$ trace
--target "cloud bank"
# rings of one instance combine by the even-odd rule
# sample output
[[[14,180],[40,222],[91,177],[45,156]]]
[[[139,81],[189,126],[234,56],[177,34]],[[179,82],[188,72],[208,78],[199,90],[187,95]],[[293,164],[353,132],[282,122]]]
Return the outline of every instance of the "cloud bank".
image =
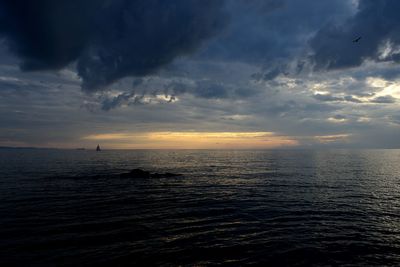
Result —
[[[0,34],[6,37],[9,49],[21,59],[21,69],[26,70],[52,70],[64,68],[72,62],[77,61],[78,74],[82,79],[82,88],[89,91],[101,89],[117,80],[126,76],[140,76],[152,73],[161,67],[169,63],[175,58],[192,52],[201,45],[204,40],[213,36],[222,28],[226,20],[225,16],[222,10],[223,1],[203,0],[179,0],[173,1],[151,0],[61,0],[56,1],[46,0],[31,1],[27,0],[1,0],[0,5]]]

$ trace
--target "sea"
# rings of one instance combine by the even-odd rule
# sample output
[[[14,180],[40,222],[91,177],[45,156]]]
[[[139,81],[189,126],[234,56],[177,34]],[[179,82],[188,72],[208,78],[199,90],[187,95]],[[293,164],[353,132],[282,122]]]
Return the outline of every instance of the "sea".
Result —
[[[100,152],[89,150],[29,149],[4,149],[0,149],[0,266],[252,266],[400,266],[400,150],[104,150]],[[182,176],[163,178],[121,178],[118,174],[127,172],[135,168],[161,173],[168,172],[182,174]]]

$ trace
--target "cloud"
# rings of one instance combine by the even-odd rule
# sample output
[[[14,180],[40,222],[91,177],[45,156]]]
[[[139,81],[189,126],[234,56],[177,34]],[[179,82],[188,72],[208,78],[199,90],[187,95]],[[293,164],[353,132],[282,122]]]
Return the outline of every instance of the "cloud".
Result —
[[[261,0],[248,1],[242,0],[179,0],[175,1],[149,0],[61,0],[56,3],[46,0],[39,0],[34,2],[21,0],[2,0],[0,4],[0,34],[6,37],[8,46],[21,60],[21,69],[26,70],[61,69],[73,62],[77,62],[78,73],[82,81],[82,87],[87,91],[97,91],[127,76],[144,76],[155,73],[182,55],[193,54],[207,40],[211,39],[193,58],[198,59],[216,61],[233,61],[261,65],[265,70],[262,79],[271,80],[282,74],[288,74],[288,67],[298,73],[306,64],[305,60],[291,66],[291,62],[305,52],[308,38],[326,22],[342,20],[351,14],[351,6],[348,1],[334,0],[327,2],[316,2],[312,0],[297,1]]]
[[[345,140],[346,140],[352,135],[348,134],[337,134],[333,135],[317,136],[314,136],[314,138],[319,142],[324,144],[338,142]]]
[[[400,43],[400,18],[397,13],[400,8],[400,2],[396,0],[382,0],[378,1],[372,0],[358,0],[358,12],[352,17],[347,20],[340,23],[330,23],[321,28],[317,33],[309,42],[314,54],[312,57],[316,69],[336,69],[354,67],[361,65],[365,60],[382,61],[398,61],[400,53],[399,47]],[[362,38],[357,44],[351,41],[360,35]]]
[[[226,18],[222,10],[224,1],[202,0],[179,0],[173,1],[151,0],[60,0],[56,2],[45,0],[32,1],[16,0],[2,0],[0,4],[0,34],[6,37],[9,49],[21,59],[21,69],[26,70],[53,70],[62,68],[77,60],[78,73],[82,80],[82,87],[86,90],[91,91],[101,89],[117,80],[127,76],[140,76],[153,73],[179,56],[194,52],[206,39],[216,34],[224,25]]]
[[[370,100],[371,103],[388,104],[394,103],[396,102],[396,98],[392,97],[394,96],[387,95],[385,96],[380,96]]]
[[[364,102],[357,98],[352,95],[339,96],[335,96],[331,94],[320,94],[318,93],[313,95],[313,98],[319,101],[326,102],[347,102],[358,103],[362,103]]]
[[[330,94],[317,94],[313,95],[313,98],[316,98],[314,99],[325,102],[336,101],[343,101],[343,98],[340,97],[336,97]]]
[[[352,8],[348,1],[338,0],[324,1],[304,0],[300,1],[292,0],[284,0],[286,1],[275,0],[263,1],[257,0],[255,1],[229,1],[227,7],[228,11],[234,19],[230,23],[221,36],[211,41],[209,46],[203,51],[202,56],[217,59],[255,63],[263,66],[267,69],[265,78],[270,79],[277,76],[278,73],[284,71],[283,65],[288,64],[305,50],[308,38],[315,32],[319,30],[322,25],[329,21],[341,20],[351,14]]]
[[[348,102],[358,103],[362,103],[364,102],[360,100],[351,95],[348,95],[344,97],[344,100]]]
[[[129,101],[133,98],[134,98],[134,102],[138,102],[139,100],[139,98],[134,96],[136,95],[133,93],[121,93],[116,96],[112,97],[105,97],[101,104],[101,109],[105,111],[108,111],[121,105],[129,103]]]
[[[197,88],[194,94],[203,98],[227,98],[228,94],[228,91],[226,87],[222,84],[218,84],[213,82],[207,81],[201,81],[197,82]]]

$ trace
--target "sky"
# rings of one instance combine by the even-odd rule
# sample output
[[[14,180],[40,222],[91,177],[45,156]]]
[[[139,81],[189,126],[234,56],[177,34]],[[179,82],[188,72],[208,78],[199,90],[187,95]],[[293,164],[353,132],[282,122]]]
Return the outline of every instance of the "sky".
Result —
[[[400,148],[400,15],[400,0],[169,0],[0,0],[0,146],[72,148],[84,147],[93,149],[98,143],[104,148],[133,149],[236,148],[240,149],[297,148]]]

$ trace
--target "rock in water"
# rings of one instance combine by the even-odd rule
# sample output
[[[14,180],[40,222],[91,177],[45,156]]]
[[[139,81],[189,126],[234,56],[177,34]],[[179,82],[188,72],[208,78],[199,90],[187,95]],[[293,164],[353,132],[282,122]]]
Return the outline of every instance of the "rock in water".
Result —
[[[134,169],[128,173],[124,173],[120,175],[123,178],[150,178],[150,172],[139,169]]]

